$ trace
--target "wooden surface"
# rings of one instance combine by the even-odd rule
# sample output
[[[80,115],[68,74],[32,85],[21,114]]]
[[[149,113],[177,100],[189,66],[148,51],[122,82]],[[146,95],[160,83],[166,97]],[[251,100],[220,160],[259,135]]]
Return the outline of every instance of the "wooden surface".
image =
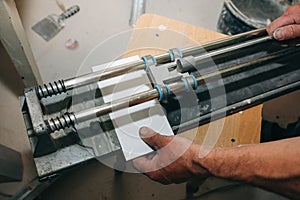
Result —
[[[171,48],[192,46],[218,39],[226,36],[212,31],[160,16],[151,14],[146,14],[141,16],[132,34],[132,37],[128,45],[128,52],[125,56],[138,55],[155,55],[167,52]],[[255,107],[202,126],[188,131],[184,134],[191,138],[192,136],[196,142],[202,144],[215,146],[235,146],[241,144],[259,143],[260,139],[261,123],[262,118],[261,116],[262,106]]]

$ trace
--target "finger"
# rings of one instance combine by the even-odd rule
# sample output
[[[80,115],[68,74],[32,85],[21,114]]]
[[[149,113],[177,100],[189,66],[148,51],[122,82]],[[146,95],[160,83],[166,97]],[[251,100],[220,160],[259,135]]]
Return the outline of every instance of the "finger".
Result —
[[[299,37],[300,37],[300,25],[296,25],[290,25],[282,27],[278,29],[274,32],[273,37],[277,40],[281,41],[284,40],[293,39]]]
[[[154,171],[146,173],[146,174],[149,178],[153,180],[161,183],[162,184],[167,185],[173,183],[166,175],[162,170],[158,170]]]
[[[153,158],[151,159],[146,158],[148,157],[139,157],[141,158],[136,158],[138,159],[133,160],[133,164],[134,168],[143,173],[146,173],[154,170],[155,166],[154,165]]]
[[[148,176],[149,178],[153,180],[161,183],[167,185],[167,184],[171,184],[172,182],[167,176],[159,167],[159,165],[157,165],[157,155],[155,155],[151,160],[146,158],[147,157],[141,157],[134,160],[133,159],[133,164],[134,168]]]
[[[285,26],[293,24],[295,24],[295,19],[290,15],[284,15],[280,17],[272,22],[266,29],[269,34],[270,35],[272,36],[277,29],[282,27]]]
[[[146,127],[142,127],[139,132],[140,133],[140,137],[144,140],[143,141],[152,147],[157,150],[167,145],[170,141],[171,140],[170,137],[163,136],[158,133],[154,132],[153,130]]]

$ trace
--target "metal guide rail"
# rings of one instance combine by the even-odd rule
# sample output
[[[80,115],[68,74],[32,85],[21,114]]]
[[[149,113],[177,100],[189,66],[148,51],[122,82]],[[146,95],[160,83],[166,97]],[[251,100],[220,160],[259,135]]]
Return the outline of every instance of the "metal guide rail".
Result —
[[[26,89],[22,102],[22,110],[39,176],[42,178],[51,176],[63,170],[96,157],[105,156],[120,150],[120,145],[113,126],[108,114],[121,109],[141,104],[157,98],[166,111],[167,118],[175,133],[194,127],[256,105],[300,88],[300,67],[297,61],[300,51],[297,40],[285,42],[277,42],[267,35],[265,28],[249,32],[215,41],[198,46],[182,49],[172,49],[164,54],[155,56],[144,56],[138,61],[125,64],[102,71],[88,74],[65,80],[61,80],[41,86]],[[153,89],[133,95],[127,98],[104,104],[101,92],[96,85],[98,81],[106,80],[136,70],[145,70],[152,84]],[[95,139],[102,144],[95,145]],[[79,137],[78,132],[84,133]]]

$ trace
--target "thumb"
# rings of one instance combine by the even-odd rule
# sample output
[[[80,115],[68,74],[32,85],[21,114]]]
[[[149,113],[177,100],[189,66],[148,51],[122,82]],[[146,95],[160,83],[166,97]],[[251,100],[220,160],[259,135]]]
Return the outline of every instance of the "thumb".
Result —
[[[140,137],[141,137],[143,141],[156,150],[157,150],[167,145],[171,140],[171,138],[166,136],[161,135],[158,133],[157,133],[151,129],[146,127],[142,127],[139,131]]]
[[[295,20],[292,16],[288,15],[284,15],[280,17],[275,20],[269,25],[266,27],[267,33],[268,31],[269,35],[273,35],[276,30],[282,27],[287,26],[293,24],[295,24]]]
[[[280,41],[284,40],[293,39],[299,37],[300,37],[300,25],[296,24],[292,24],[294,25],[290,25],[279,28],[275,31],[273,35],[275,39]]]

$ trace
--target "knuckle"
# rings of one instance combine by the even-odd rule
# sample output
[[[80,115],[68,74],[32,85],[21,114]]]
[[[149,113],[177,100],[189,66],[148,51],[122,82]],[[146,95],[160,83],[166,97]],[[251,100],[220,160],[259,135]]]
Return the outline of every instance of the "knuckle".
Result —
[[[267,25],[266,30],[270,35],[272,32],[272,28],[269,26],[268,27]]]
[[[284,14],[285,15],[298,15],[300,8],[300,4],[296,4],[296,5],[291,6],[287,8]]]
[[[297,4],[295,5],[289,6],[286,10],[286,12],[290,12],[289,13],[293,12],[298,9],[299,9],[299,5]]]
[[[294,5],[293,4],[294,9],[298,9],[296,10],[300,9],[300,4],[299,3]]]
[[[287,8],[285,13],[289,13],[293,11],[294,10],[294,6],[291,6]]]

